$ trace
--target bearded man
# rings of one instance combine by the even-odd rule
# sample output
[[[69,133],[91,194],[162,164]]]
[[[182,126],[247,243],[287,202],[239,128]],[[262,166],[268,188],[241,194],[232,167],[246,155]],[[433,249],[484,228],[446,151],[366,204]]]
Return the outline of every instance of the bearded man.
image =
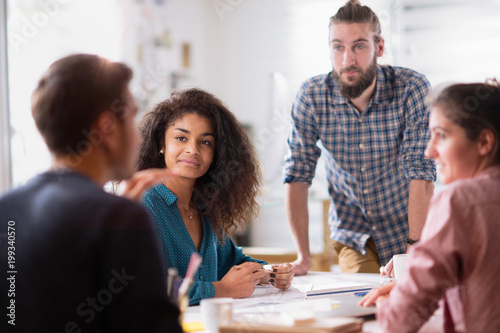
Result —
[[[381,36],[380,22],[375,13],[367,6],[361,6],[357,0],[348,2],[330,19],[329,38],[332,72],[308,79],[301,87],[292,108],[292,127],[288,140],[288,153],[284,162],[287,217],[298,252],[298,258],[294,265],[295,274],[306,274],[312,263],[308,234],[308,189],[314,176],[317,161],[321,153],[325,160],[329,194],[331,199],[329,221],[334,247],[338,254],[340,267],[343,272],[378,273],[381,265],[386,265],[394,254],[403,253],[418,240],[425,221],[429,200],[433,193],[436,170],[434,163],[424,158],[424,152],[429,136],[428,125],[429,109],[425,101],[431,86],[425,76],[407,68],[377,65],[377,58],[384,54],[384,40]]]

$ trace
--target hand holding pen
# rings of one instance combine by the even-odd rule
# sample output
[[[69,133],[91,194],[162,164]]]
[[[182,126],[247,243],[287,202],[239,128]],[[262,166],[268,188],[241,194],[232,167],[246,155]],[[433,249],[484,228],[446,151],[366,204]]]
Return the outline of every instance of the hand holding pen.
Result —
[[[256,285],[260,283],[262,278],[267,279],[267,273],[262,269],[262,265],[256,262],[246,262],[232,267],[220,281],[213,283],[215,290],[215,297],[226,297],[241,298],[250,296],[254,291]]]

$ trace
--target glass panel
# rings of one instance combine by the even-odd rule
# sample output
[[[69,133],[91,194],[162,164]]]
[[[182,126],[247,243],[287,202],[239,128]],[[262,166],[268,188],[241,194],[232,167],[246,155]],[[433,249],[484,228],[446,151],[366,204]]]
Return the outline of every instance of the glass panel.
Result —
[[[121,13],[116,0],[87,0],[83,1],[55,0],[42,1],[30,0],[8,0],[8,47],[10,102],[10,120],[12,128],[12,138],[11,142],[13,173],[13,187],[24,183],[34,175],[47,169],[50,165],[50,156],[46,147],[34,124],[31,114],[30,104],[31,94],[42,74],[53,61],[72,53],[93,53],[115,60],[121,60],[123,28],[121,21]]]

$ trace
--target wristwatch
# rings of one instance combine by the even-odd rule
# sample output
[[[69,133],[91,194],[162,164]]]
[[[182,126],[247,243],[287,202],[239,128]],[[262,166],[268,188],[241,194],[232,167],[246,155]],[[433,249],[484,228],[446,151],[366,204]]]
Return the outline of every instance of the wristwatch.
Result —
[[[414,240],[410,238],[407,238],[406,240],[407,244],[412,245],[418,242],[418,240]]]

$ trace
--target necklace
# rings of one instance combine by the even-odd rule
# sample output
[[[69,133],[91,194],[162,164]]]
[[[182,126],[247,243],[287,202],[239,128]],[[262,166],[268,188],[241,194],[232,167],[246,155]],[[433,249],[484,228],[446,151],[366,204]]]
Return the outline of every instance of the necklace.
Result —
[[[183,212],[187,215],[188,215],[189,219],[192,220],[193,215],[191,211],[191,208],[188,209],[190,210],[184,210],[183,208]]]

